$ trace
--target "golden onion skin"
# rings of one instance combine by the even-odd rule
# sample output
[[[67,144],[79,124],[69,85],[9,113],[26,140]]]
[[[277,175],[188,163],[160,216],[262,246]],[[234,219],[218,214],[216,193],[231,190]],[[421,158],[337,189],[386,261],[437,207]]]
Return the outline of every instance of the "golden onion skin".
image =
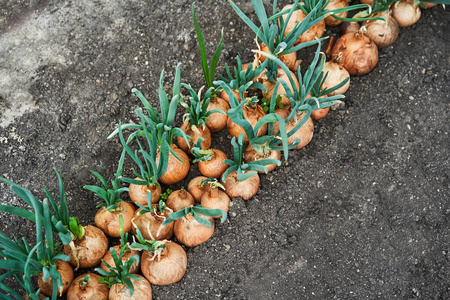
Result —
[[[362,27],[360,31],[352,33],[348,33],[340,37],[333,46],[331,53],[333,60],[340,59],[340,63],[351,75],[358,76],[367,74],[374,69],[378,61],[378,47],[371,39],[364,34],[365,27]]]
[[[74,279],[67,292],[67,300],[82,300],[86,299],[95,300],[99,300],[108,299],[109,293],[109,289],[106,283],[99,283],[98,280],[101,276],[97,274],[93,273],[87,273],[81,275]],[[88,274],[90,277],[85,286],[82,285],[84,279]]]
[[[363,21],[362,25],[366,27],[367,31],[365,34],[377,45],[379,49],[387,47],[395,43],[400,33],[400,28],[396,20],[392,16],[392,11],[388,10],[381,13],[373,15],[373,17],[382,17],[387,21],[375,20]]]
[[[233,198],[240,197],[244,200],[248,200],[252,198],[257,192],[259,188],[260,184],[260,179],[257,173],[253,176],[243,181],[239,181],[237,178],[237,173],[232,171],[225,179],[223,183],[225,190],[229,197],[233,199]]]
[[[421,14],[421,10],[419,6],[414,7],[414,0],[402,0],[395,3],[392,7],[392,15],[398,23],[399,27],[407,27],[412,25],[416,23],[420,18]]]
[[[74,279],[74,271],[69,263],[62,260],[56,260],[55,264],[57,268],[57,272],[61,275],[63,285],[62,290],[58,290],[58,295],[60,296],[67,292],[71,284]],[[41,293],[51,298],[53,287],[52,280],[51,276],[47,281],[43,281],[43,272],[38,275],[38,284]]]

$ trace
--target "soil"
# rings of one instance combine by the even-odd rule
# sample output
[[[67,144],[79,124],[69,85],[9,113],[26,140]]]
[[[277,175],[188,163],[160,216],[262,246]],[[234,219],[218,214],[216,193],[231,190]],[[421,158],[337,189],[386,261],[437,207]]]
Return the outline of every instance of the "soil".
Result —
[[[227,222],[217,225],[213,238],[194,249],[188,249],[188,270],[181,282],[168,286],[152,286],[155,299],[450,299],[450,169],[449,154],[450,56],[450,10],[448,6],[423,11],[419,23],[404,29],[395,45],[380,51],[378,66],[369,75],[351,78],[351,86],[342,105],[316,124],[312,142],[302,150],[289,152],[289,161],[268,175],[262,175],[259,193],[251,200],[234,199]],[[88,184],[99,184],[89,170],[94,170],[111,179],[116,169],[122,147],[117,138],[105,138],[121,123],[137,122],[135,111],[141,102],[130,92],[133,87],[139,88],[154,106],[158,103],[156,90],[161,70],[165,70],[165,84],[169,93],[177,63],[182,62],[182,80],[197,89],[204,85],[190,9],[191,1],[107,1],[4,0],[0,8],[0,176],[13,180],[31,191],[40,199],[44,198],[43,185],[56,196],[58,189],[54,167],[62,173],[71,215],[77,216],[84,225],[93,224],[98,199],[81,187]],[[217,73],[223,73],[225,63],[234,67],[236,54],[245,62],[251,60],[254,36],[237,16],[227,1],[212,0],[196,2],[196,12],[211,57],[223,27],[225,45]],[[33,223],[0,213],[0,226],[6,235],[34,239]],[[1,184],[0,203],[25,207],[5,184]],[[226,130],[213,135],[213,146],[232,154]],[[171,189],[186,187],[188,180],[199,174],[197,166],[192,166],[189,177]],[[235,1],[246,13],[255,18],[250,1]],[[298,54],[305,62],[311,59],[314,49],[309,47]],[[127,161],[125,173],[131,176],[131,163]],[[184,112],[180,106],[177,118],[178,125]]]

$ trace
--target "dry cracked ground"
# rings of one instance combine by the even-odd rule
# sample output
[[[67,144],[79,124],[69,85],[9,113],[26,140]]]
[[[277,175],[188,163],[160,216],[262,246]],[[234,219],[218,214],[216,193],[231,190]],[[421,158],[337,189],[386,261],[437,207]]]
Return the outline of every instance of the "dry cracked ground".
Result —
[[[450,299],[449,107],[450,103],[450,8],[436,7],[423,12],[418,24],[403,30],[396,44],[381,51],[378,66],[368,75],[351,79],[351,86],[342,105],[315,125],[314,139],[305,149],[290,153],[289,161],[268,175],[262,176],[259,193],[248,202],[234,198],[228,220],[222,225],[217,224],[214,236],[207,243],[188,250],[188,269],[184,278],[173,286],[153,287],[154,299]],[[182,80],[198,89],[203,83],[189,1],[97,0],[93,1],[2,0],[0,6],[0,175],[21,184],[42,199],[44,186],[57,193],[57,181],[53,168],[57,168],[63,176],[71,214],[77,216],[83,224],[92,224],[98,199],[81,187],[87,184],[99,184],[88,170],[97,170],[109,179],[113,176],[121,150],[118,139],[106,140],[119,122],[137,121],[134,113],[140,102],[130,91],[135,86],[156,106],[158,100],[156,90],[161,70],[165,70],[167,91],[171,86],[176,63],[182,62]],[[243,24],[225,0],[197,1],[196,10],[211,55],[223,27],[225,45],[218,71],[224,73],[224,63],[235,66],[237,54],[245,61],[251,60],[254,36]],[[1,229],[9,236],[33,238],[32,224],[8,215],[0,214]],[[1,184],[0,203],[25,207],[6,185]],[[228,134],[224,131],[213,136],[213,145],[231,155]],[[199,174],[196,166],[191,166],[190,177],[171,189],[186,187],[189,179]],[[250,1],[235,1],[243,10],[254,18]],[[304,68],[313,55],[313,48],[300,52]],[[132,164],[127,161],[125,170],[129,174]],[[178,125],[184,111],[178,108]]]

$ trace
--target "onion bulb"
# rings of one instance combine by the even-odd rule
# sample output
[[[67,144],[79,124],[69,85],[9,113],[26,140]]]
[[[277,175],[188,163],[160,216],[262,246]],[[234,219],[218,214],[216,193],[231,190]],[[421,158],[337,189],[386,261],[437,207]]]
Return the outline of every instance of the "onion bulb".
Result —
[[[210,132],[218,132],[225,128],[226,126],[227,119],[227,115],[222,114],[218,112],[214,113],[212,113],[205,122],[207,127],[209,128]],[[226,113],[230,108],[230,106],[228,102],[223,99],[219,97],[215,97],[215,98],[210,100],[207,110],[208,111],[216,109],[220,110]]]
[[[205,219],[209,221],[211,225],[211,228],[202,224],[195,220],[191,213],[179,219],[175,220],[174,228],[174,232],[176,237],[179,242],[188,247],[195,247],[205,242],[210,238],[211,238],[214,232],[214,219],[211,217],[203,215],[197,215],[200,217]]]
[[[300,141],[300,143],[292,149],[300,149],[307,145],[312,139],[314,130],[314,124],[310,116],[305,123],[292,135],[288,139],[288,144],[291,144],[297,137]],[[306,113],[302,112],[297,114],[297,123],[292,117],[286,124],[286,132],[288,133],[297,126],[297,125],[302,119]],[[279,114],[282,118],[286,119],[289,113],[285,111],[276,109],[275,113]],[[277,132],[279,129],[279,124],[274,122],[273,132]]]
[[[61,281],[62,279],[63,286],[58,288],[58,295],[61,296],[66,293],[70,286],[74,278],[74,273],[72,268],[69,263],[62,260],[57,260],[55,263],[58,272],[61,276]],[[40,292],[47,296],[52,296],[52,292],[53,288],[52,280],[51,276],[47,281],[43,281],[43,273],[38,274],[38,285],[40,289]]]
[[[413,0],[402,0],[395,3],[392,7],[392,15],[398,23],[399,27],[407,27],[412,25],[416,23],[420,18],[421,14],[421,10],[418,4],[416,7]]]
[[[365,34],[377,45],[379,49],[384,48],[393,44],[397,39],[399,35],[400,31],[399,25],[395,19],[391,16],[392,12],[390,10],[386,10],[386,11],[373,15],[373,17],[381,17],[386,21],[377,20],[373,20],[365,21],[361,24],[366,27],[367,31]]]
[[[290,70],[295,71],[297,70],[300,63],[300,62],[297,58],[297,52],[293,52],[288,54],[283,55],[279,55],[278,57]],[[260,50],[267,53],[271,53],[268,47],[263,43],[260,46]],[[260,55],[259,53],[255,53],[260,62],[262,63],[264,62],[266,58],[264,55]]]
[[[312,41],[316,38],[321,38],[324,33],[326,25],[325,24],[325,20],[323,20],[308,29],[299,37],[295,43],[295,45],[306,42]],[[296,9],[292,14],[286,26],[285,36],[292,31],[296,24],[303,21],[307,15],[300,9]],[[284,6],[282,10],[287,10],[291,9],[293,4]],[[282,16],[284,20],[287,18],[287,14]]]
[[[259,78],[259,82],[263,84],[267,88],[267,92],[262,92],[263,97],[267,99],[271,99],[274,92],[279,96],[281,96],[280,104],[284,106],[290,106],[290,100],[285,96],[286,91],[283,85],[279,83],[277,90],[275,91],[276,82],[270,82],[265,74]],[[292,86],[288,76],[283,69],[279,68],[277,70],[277,80],[283,80],[287,84],[291,91],[294,90]],[[290,74],[297,89],[299,88],[299,84],[296,75],[290,70]]]
[[[250,145],[248,145],[244,153],[244,159],[246,163],[263,159],[273,159],[280,160],[281,158],[281,152],[272,150],[268,151],[269,152],[264,154],[260,154]],[[267,165],[265,166],[269,172],[273,171],[277,166],[276,164],[270,164],[272,165]],[[266,172],[262,171],[258,171],[258,173],[264,174]],[[265,146],[261,146],[262,148]]]
[[[188,189],[189,193],[193,196],[196,203],[200,203],[202,195],[209,190],[210,186],[209,183],[204,184],[204,181],[209,177],[201,176],[197,176],[190,181],[188,185]]]
[[[322,87],[323,89],[327,88],[329,89],[337,85],[343,81],[347,78],[350,78],[350,75],[348,71],[338,63],[334,61],[329,61],[324,64],[324,66],[322,70],[324,74],[328,74],[326,78]],[[340,88],[326,95],[328,96],[332,96],[340,94],[344,94],[348,89],[350,85],[350,79],[347,83]]]
[[[232,171],[225,179],[223,183],[226,192],[230,198],[240,197],[244,200],[248,200],[252,198],[257,192],[259,188],[260,184],[260,179],[257,173],[253,176],[243,181],[239,181],[237,178],[237,173]]]
[[[367,74],[374,69],[378,61],[378,49],[375,43],[363,33],[366,31],[364,25],[358,32],[348,33],[340,37],[336,42],[332,49],[331,54],[333,60],[340,59],[340,64],[352,75],[363,75]]]
[[[175,212],[190,206],[192,206],[196,203],[193,197],[188,191],[182,190],[176,190],[171,193],[168,197],[165,204]]]
[[[143,237],[147,240],[159,240],[170,239],[173,234],[173,225],[172,223],[162,226],[162,224],[166,218],[170,217],[169,216],[167,210],[163,215],[159,211],[153,212],[149,212],[140,214],[142,210],[141,208],[136,211],[132,220],[133,225],[132,229],[134,234],[137,232],[136,227],[139,229]]]
[[[102,230],[92,225],[88,225],[84,227],[85,231],[85,235],[83,239],[79,240],[78,239],[73,241],[67,245],[64,246],[64,253],[70,257],[70,264],[76,267],[75,271],[79,268],[89,268],[98,265],[108,250],[108,240]]]
[[[254,128],[257,122],[267,114],[262,107],[258,104],[254,105],[245,105],[242,109],[245,118],[250,124]],[[235,123],[228,117],[227,125],[230,134],[237,139],[240,134],[244,134],[245,142],[248,144],[249,140],[243,128]],[[260,127],[257,133],[257,136],[260,137],[266,134],[268,127],[267,123]]]
[[[180,149],[174,144],[172,144],[171,148],[177,155],[182,161],[178,160],[169,150],[169,157],[167,169],[166,171],[159,179],[160,182],[168,185],[177,183],[184,179],[187,175],[189,171],[190,165],[189,158],[185,152]],[[158,149],[158,153],[156,159],[156,165],[159,165],[160,152]]]
[[[134,289],[134,292],[132,296],[130,296],[130,291],[128,287],[125,283],[121,284],[115,284],[111,286],[109,293],[109,300],[152,300],[152,292],[151,285],[146,278],[141,275],[134,275],[139,278],[139,280],[135,280],[131,278],[130,279]]]
[[[197,143],[198,139],[203,138],[203,140],[201,143],[202,149],[209,149],[211,145],[211,134],[209,128],[206,126],[191,126],[189,122],[185,121],[181,126],[180,129],[182,129],[187,135],[191,137],[188,145],[185,140],[183,136],[177,136],[177,141],[178,145],[184,152],[189,153],[189,149],[195,144]]]
[[[167,285],[175,283],[182,279],[186,271],[187,265],[187,256],[185,251],[181,246],[174,242],[169,241],[165,241],[164,248],[158,248],[155,253],[147,250],[142,253],[141,271],[150,283],[156,285]]]
[[[224,192],[219,189],[222,185],[216,183],[212,183],[211,186],[210,190],[208,192],[204,193],[201,199],[201,205],[206,208],[213,209],[221,209],[228,213],[229,209],[230,199],[228,195]],[[220,216],[217,216],[213,218],[220,218]]]
[[[129,187],[129,194],[130,198],[134,203],[138,203],[142,205],[147,205],[147,192],[151,192],[151,203],[155,204],[159,202],[160,198],[161,190],[161,186],[157,184],[151,185],[142,185],[130,184]],[[137,177],[136,176],[135,180],[142,180],[141,178]]]
[[[119,216],[122,215],[123,219],[123,233],[126,233],[130,231],[132,226],[131,224],[131,220],[135,211],[134,206],[127,202],[123,201],[118,203],[117,204],[117,208],[112,212],[108,211],[105,206],[101,207],[97,212],[94,219],[96,226],[102,230],[107,236],[114,237],[120,237],[119,222]]]
[[[426,7],[426,9],[432,8],[433,7],[437,5],[438,5],[438,3],[434,3],[424,2],[423,3]]]
[[[109,269],[103,261],[104,261],[109,265],[114,268],[116,266],[113,258],[109,249],[108,251],[103,258],[99,268],[103,269],[105,272],[109,272]],[[122,259],[122,263],[124,263],[130,258],[135,255],[138,255],[140,258],[140,252],[136,250],[132,249],[128,249],[124,251]],[[137,273],[140,269],[140,261],[134,261],[131,267],[130,268],[129,273],[133,274]],[[113,248],[116,252],[118,254],[121,250],[121,246],[116,244]]]
[[[340,25],[340,30],[341,36],[351,32],[355,32],[359,31],[361,26],[360,25],[358,22],[343,22],[341,26]]]
[[[97,300],[108,299],[109,289],[106,283],[99,283],[98,281],[101,276],[97,274],[93,273],[86,273],[81,275],[74,279],[67,292],[67,300],[85,300],[83,299]],[[90,276],[87,280],[86,276]]]
[[[346,0],[330,0],[330,1],[326,7],[327,10],[332,10],[344,8],[348,6],[350,1]],[[329,15],[325,18],[325,22],[326,26],[333,27],[339,26],[339,25],[343,23],[343,22]],[[342,18],[346,18],[348,13],[348,11],[343,11],[345,12],[338,13],[337,16]]]
[[[228,158],[227,157],[225,153],[220,150],[216,149],[210,149],[212,153],[210,156],[212,158],[209,160],[199,161],[198,163],[198,167],[201,174],[209,178],[220,178],[224,172],[225,172],[228,167],[229,166],[223,163],[223,161]]]

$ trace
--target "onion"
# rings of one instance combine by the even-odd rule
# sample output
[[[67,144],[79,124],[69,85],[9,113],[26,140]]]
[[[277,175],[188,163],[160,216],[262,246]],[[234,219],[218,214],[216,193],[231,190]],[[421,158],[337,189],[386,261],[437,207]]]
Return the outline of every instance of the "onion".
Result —
[[[306,42],[315,40],[316,37],[320,39],[323,35],[325,30],[325,21],[323,20],[306,30],[298,39],[295,43],[295,45]],[[301,9],[296,9],[292,14],[286,26],[285,36],[291,32],[297,23],[301,22],[305,19],[306,15]],[[283,7],[282,11],[291,9],[293,5],[287,5]],[[287,14],[282,16],[284,20],[287,18]]]
[[[372,5],[373,1],[374,0],[360,0],[361,5],[362,4],[365,4]]]
[[[211,160],[201,161],[198,162],[198,167],[201,174],[209,178],[211,177],[216,178],[220,178],[224,172],[225,172],[228,167],[229,166],[223,163],[223,161],[228,158],[227,157],[225,153],[220,150],[216,149],[209,149],[214,152],[211,156]]]
[[[372,20],[366,21],[362,23],[367,29],[366,35],[377,45],[379,49],[384,48],[393,44],[394,44],[398,37],[400,32],[399,26],[396,20],[391,16],[392,12],[390,10],[386,10],[386,11],[373,15],[373,17],[381,17],[387,21],[376,20]]]
[[[281,84],[278,85],[278,90],[274,91],[276,82],[271,82],[267,80],[267,76],[265,75],[260,77],[260,82],[267,88],[267,92],[262,93],[263,97],[270,100],[273,93],[276,92],[277,96],[281,96],[280,104],[284,106],[289,106],[291,101],[285,96],[286,91],[283,85]],[[293,89],[288,76],[281,68],[278,68],[277,73],[277,79],[282,79],[290,88],[292,92]],[[295,84],[297,89],[299,88],[299,84],[297,78],[291,70],[290,74]]]
[[[210,186],[209,184],[203,184],[204,180],[208,178],[204,176],[199,176],[194,178],[190,181],[188,185],[188,189],[189,193],[193,196],[196,203],[200,203],[202,195],[207,191],[209,190]]]
[[[109,268],[105,265],[104,261],[109,265],[114,268],[116,266],[113,258],[109,249],[108,251],[103,258],[103,260],[100,265],[100,268],[104,270],[105,272],[109,272]],[[140,252],[136,250],[130,249],[124,251],[122,259],[122,263],[124,263],[130,258],[134,255],[138,255],[140,258]],[[137,273],[140,269],[140,261],[134,261],[131,267],[130,268],[129,273],[133,274]],[[121,245],[117,245],[113,247],[117,254],[118,256],[121,250]]]
[[[358,22],[343,22],[340,28],[341,36],[346,34],[348,33],[355,32],[359,31],[361,26],[360,25]]]
[[[330,1],[326,7],[327,10],[333,10],[347,7],[349,5],[349,1],[345,0],[330,0]],[[329,15],[325,18],[325,22],[326,26],[333,27],[339,26],[339,25],[343,23],[343,22]],[[348,11],[343,11],[345,12],[338,13],[337,16],[342,18],[346,18],[348,13]]]
[[[184,179],[188,173],[190,166],[189,159],[186,153],[180,149],[174,144],[172,143],[171,148],[177,155],[182,161],[178,160],[169,150],[169,159],[167,169],[166,171],[159,179],[160,182],[168,185],[177,183]],[[159,150],[156,159],[156,165],[159,165],[159,161],[160,154]]]
[[[314,129],[314,125],[312,120],[310,116],[307,121],[292,135],[288,138],[288,142],[289,144],[293,142],[295,138],[296,138],[300,139],[300,143],[294,148],[292,149],[300,149],[307,145],[311,140],[313,136]],[[294,128],[302,119],[306,113],[302,112],[303,113],[297,114],[297,122],[295,122],[293,117],[286,124],[286,131],[288,132]]]
[[[297,60],[297,52],[293,52],[288,54],[283,55],[279,55],[278,58],[291,70],[295,71],[297,70],[300,63],[301,62]],[[260,45],[261,51],[268,53],[270,53],[270,51],[268,47],[263,43]],[[262,64],[265,61],[266,57],[257,53],[257,57]]]
[[[407,27],[412,25],[416,23],[420,18],[421,14],[421,10],[419,6],[416,7],[414,4],[414,0],[402,0],[395,3],[392,7],[392,16],[397,20],[399,27]]]
[[[328,113],[330,109],[330,107],[326,107],[328,108],[323,108],[315,110],[311,112],[311,119],[314,121],[316,121],[325,117]]]
[[[244,158],[245,162],[250,163],[248,162],[264,159],[275,159],[280,160],[281,158],[281,152],[279,151],[275,151],[271,150],[265,155],[259,155],[254,149],[251,145],[248,145],[244,153]],[[268,165],[264,166],[268,169],[268,173],[274,170],[277,166],[276,164],[270,164],[272,165]],[[262,174],[266,172],[262,171],[258,171],[258,173]]]
[[[204,193],[201,199],[201,205],[206,208],[213,209],[221,209],[228,213],[229,209],[230,199],[228,195],[224,192],[218,189],[220,188],[216,186],[210,188],[209,192]],[[218,217],[213,217],[216,218],[220,218],[220,216],[216,216]]]
[[[228,116],[217,112],[208,116],[209,120],[204,121],[211,132],[216,132],[220,131],[226,127],[227,117]],[[207,110],[208,111],[215,109],[217,109],[221,110],[226,113],[230,108],[230,106],[228,102],[221,98],[217,97],[214,97],[216,98],[210,100]]]
[[[83,299],[97,300],[108,299],[109,293],[109,289],[106,283],[99,283],[98,280],[101,276],[94,273],[87,273],[81,275],[74,279],[67,292],[67,300],[85,300]],[[90,276],[87,282],[83,282],[86,276]]]
[[[142,185],[130,184],[129,187],[129,194],[130,198],[134,203],[138,203],[142,205],[147,205],[147,192],[151,192],[151,203],[158,203],[160,199],[161,189],[160,185],[155,184],[155,185],[148,186],[150,185]],[[142,180],[141,178],[137,177],[136,176],[135,180]]]
[[[196,221],[192,215],[189,214],[179,219],[175,220],[174,228],[174,232],[176,237],[179,242],[188,247],[195,247],[205,242],[213,235],[214,231],[214,220],[212,217],[201,215],[198,216],[207,220],[211,223],[211,228],[203,225]]]
[[[230,198],[240,197],[245,200],[251,199],[257,192],[259,188],[260,184],[260,178],[257,174],[243,181],[239,181],[237,178],[237,173],[232,171],[225,179],[223,183],[226,192]]]
[[[190,206],[192,206],[196,203],[193,197],[188,191],[182,190],[176,190],[171,193],[168,197],[165,204],[175,212]]]
[[[134,288],[133,296],[130,296],[130,291],[126,284],[115,284],[110,288],[109,295],[109,300],[123,300],[127,299],[132,300],[152,300],[152,291],[150,283],[143,276],[139,275],[135,275],[140,279],[136,280],[130,278],[132,284]]]
[[[249,105],[245,105],[242,109],[245,118],[251,125],[253,129],[256,124],[260,119],[266,115],[264,110],[259,104],[253,105],[253,107]],[[227,125],[229,131],[232,136],[238,138],[239,134],[243,133],[245,137],[245,142],[248,144],[249,140],[243,128],[235,123],[228,117]],[[257,133],[257,136],[260,137],[266,134],[268,127],[267,123],[260,127]]]
[[[114,237],[120,237],[119,222],[119,215],[122,214],[123,220],[123,233],[128,233],[131,229],[131,220],[135,211],[134,206],[126,202],[122,201],[122,202],[117,203],[117,207],[114,212],[109,212],[105,206],[101,207],[97,212],[95,216],[95,222],[96,226],[102,230],[107,236]]]
[[[163,221],[169,217],[167,210],[163,215],[159,212],[155,213],[153,212],[149,212],[141,214],[140,213],[142,209],[138,209],[135,213],[132,222],[134,226],[132,228],[133,233],[136,234],[136,227],[138,227],[143,237],[147,240],[159,240],[170,239],[173,234],[173,225],[172,223],[162,226]]]
[[[364,25],[358,32],[345,34],[338,39],[333,47],[331,55],[333,60],[340,59],[340,64],[352,75],[363,75],[367,74],[374,69],[378,61],[378,49],[375,43],[368,37],[364,34],[365,30]]]
[[[88,225],[84,227],[85,231],[85,237],[81,240],[76,240],[67,245],[64,246],[64,253],[70,257],[70,265],[75,266],[77,271],[78,267],[83,268],[89,268],[98,265],[108,250],[108,240],[102,230],[92,225]]]
[[[177,141],[179,148],[180,148],[187,153],[190,153],[189,150],[193,145],[197,143],[198,139],[203,138],[203,140],[201,143],[202,149],[209,149],[211,145],[211,134],[207,126],[191,126],[188,122],[184,122],[180,127],[187,135],[191,137],[189,140],[189,144],[187,144],[184,138],[180,136],[177,137]]]
[[[58,295],[61,296],[66,293],[70,286],[74,278],[74,273],[72,268],[69,263],[62,260],[57,260],[55,263],[58,272],[61,276],[63,286],[58,288]],[[51,276],[47,281],[43,281],[43,273],[38,274],[38,285],[40,289],[40,292],[47,296],[52,296],[52,292],[53,288],[52,280]]]
[[[229,104],[229,97],[227,93],[226,94],[225,90],[222,90],[221,95],[220,97],[224,100]],[[241,99],[239,95],[239,91],[233,90],[232,91],[233,93],[239,102],[241,102]],[[248,94],[247,90],[244,94],[246,97]]]
[[[324,83],[322,87],[323,89],[327,88],[331,88],[337,85],[343,81],[347,78],[350,78],[350,74],[345,68],[341,66],[336,62],[332,61],[329,61],[324,64],[324,66],[322,70],[324,74],[328,74]],[[350,85],[350,79],[347,83],[340,88],[326,95],[328,96],[332,96],[340,94],[344,94],[348,89]]]
[[[185,251],[181,246],[174,242],[166,241],[160,252],[155,253],[148,251],[144,251],[142,254],[141,270],[143,274],[151,284],[158,285],[167,285],[175,283],[182,279],[186,271],[187,265],[187,256]]]

